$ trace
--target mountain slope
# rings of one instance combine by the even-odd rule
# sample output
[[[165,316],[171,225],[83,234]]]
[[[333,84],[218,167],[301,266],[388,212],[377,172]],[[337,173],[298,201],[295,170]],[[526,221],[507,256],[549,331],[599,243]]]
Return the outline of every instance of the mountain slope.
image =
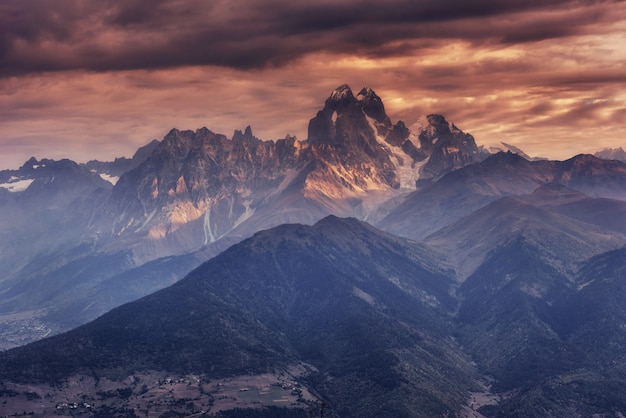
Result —
[[[452,282],[447,272],[435,266],[432,253],[421,246],[382,233],[355,220],[329,217],[312,226],[286,225],[261,233],[231,248],[194,271],[184,280],[169,288],[114,310],[95,321],[68,333],[3,353],[0,357],[2,379],[32,381],[64,378],[76,373],[104,375],[111,370],[135,371],[145,369],[204,374],[209,377],[262,373],[302,362],[311,363],[318,371],[303,381],[326,399],[339,416],[415,416],[419,408],[428,408],[428,416],[459,409],[474,378],[473,369],[455,345],[445,335],[449,313],[457,306],[448,291]]]
[[[482,155],[476,144],[472,135],[464,133],[452,123],[448,122],[442,115],[431,114],[412,127],[418,127],[416,134],[419,140],[421,147],[429,156],[428,160],[422,168],[419,183],[424,185],[440,179],[444,175],[455,170],[484,159],[488,155]]]
[[[237,224],[254,214],[254,204],[279,186],[288,171],[297,164],[300,145],[293,137],[275,142],[263,142],[253,136],[249,127],[244,134],[238,132],[230,140],[205,128],[194,132],[172,130],[143,164],[122,176],[114,188],[105,210],[105,216],[91,228],[96,231],[105,231],[113,222],[113,230],[122,242],[142,243],[147,254],[136,254],[139,260],[197,249],[222,237]]]
[[[522,236],[542,251],[538,253],[542,259],[564,274],[570,276],[579,268],[578,264],[597,254],[626,245],[626,236],[623,231],[626,220],[626,202],[608,199],[591,198],[560,185],[551,184],[539,188],[530,195],[515,197],[503,197],[442,228],[424,239],[425,243],[451,255],[455,261],[462,280],[473,272],[485,259],[489,253]]]
[[[626,164],[618,161],[605,161],[589,155],[579,155],[565,161],[529,161],[515,154],[509,153],[499,153],[480,162],[462,168],[452,172],[430,186],[413,192],[376,225],[389,232],[415,239],[421,239],[441,228],[466,216],[478,209],[503,196],[529,195],[540,186],[552,183],[558,183],[592,197],[626,200]]]
[[[452,172],[430,186],[412,193],[376,226],[393,233],[417,239],[421,239],[440,228],[465,216],[502,196],[511,195],[529,194],[549,178],[549,166],[542,162],[532,163],[512,153],[499,153],[481,162]]]
[[[499,384],[513,383],[517,388],[499,404],[481,408],[481,412],[488,416],[618,416],[626,410],[626,399],[623,388],[626,377],[626,359],[623,348],[626,341],[624,299],[626,295],[626,249],[619,249],[596,256],[583,265],[578,273],[576,286],[562,287],[560,297],[555,298],[555,293],[544,292],[544,296],[517,293],[517,300],[508,300],[509,306],[504,317],[492,317],[491,324],[481,325],[491,331],[480,334],[465,335],[473,340],[478,335],[485,345],[477,351],[482,359],[493,367],[496,376],[500,376]],[[493,301],[507,302],[491,293]],[[496,366],[494,359],[501,359],[504,363]],[[539,332],[531,332],[532,327],[539,328]],[[500,335],[493,335],[494,326]]]
[[[457,315],[459,326],[460,339],[477,361],[482,370],[495,378],[494,389],[504,391],[526,386],[574,364],[578,354],[573,347],[562,341],[554,329],[558,327],[549,307],[570,292],[571,285],[569,279],[560,273],[549,264],[542,260],[541,250],[521,236],[509,243],[493,251],[485,261],[458,289],[458,295],[464,300]]]
[[[115,184],[121,175],[137,167],[147,159],[157,147],[160,141],[155,139],[138,149],[131,158],[120,157],[111,162],[103,162],[96,160],[91,160],[84,164],[83,166],[113,184]]]
[[[624,248],[600,254],[581,264],[579,271],[564,275],[553,258],[573,256],[555,251],[547,256],[545,244],[533,234],[539,218],[551,213],[518,199],[505,198],[498,202],[518,214],[539,214],[490,250],[475,271],[459,285],[442,255],[420,244],[390,235],[354,219],[326,218],[312,226],[284,225],[257,234],[223,252],[169,288],[123,306],[75,330],[0,354],[0,387],[7,397],[29,397],[14,391],[22,387],[45,395],[50,381],[61,387],[81,381],[82,392],[71,392],[88,400],[116,399],[118,408],[140,400],[142,392],[136,383],[159,373],[210,382],[226,377],[239,383],[263,375],[293,374],[290,370],[301,369],[296,381],[309,393],[326,402],[328,416],[436,416],[459,414],[472,417],[467,401],[485,395],[500,400],[489,404],[472,404],[485,416],[585,416],[623,413],[626,409],[622,388],[626,380],[624,285],[626,254]],[[98,382],[109,388],[114,378],[122,391],[103,396]],[[555,227],[567,229],[578,223],[558,222]],[[491,378],[488,388],[480,384],[482,374]],[[568,203],[581,197],[567,191]]]
[[[3,273],[0,282],[9,277],[17,270],[42,253],[47,254],[69,248],[82,239],[88,219],[111,188],[111,184],[88,170],[69,160],[56,161],[45,159],[39,161],[32,158],[17,170],[6,170],[0,172],[0,199],[0,264]]]
[[[626,234],[626,201],[606,198],[593,198],[564,186],[556,183],[551,183],[537,189],[532,195],[525,196],[524,199],[532,204],[546,209],[552,212],[596,226],[604,230],[622,234]]]

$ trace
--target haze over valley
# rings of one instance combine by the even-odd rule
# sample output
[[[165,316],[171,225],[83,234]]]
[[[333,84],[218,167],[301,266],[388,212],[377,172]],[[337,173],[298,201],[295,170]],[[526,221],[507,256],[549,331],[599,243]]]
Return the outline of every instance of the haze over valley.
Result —
[[[310,119],[305,140],[290,136],[270,141],[258,139],[250,126],[227,136],[205,127],[189,130],[172,129],[160,140],[148,141],[130,158],[79,163],[66,159],[28,159],[17,169],[0,171],[0,272],[0,410],[4,415],[67,416],[364,417],[619,416],[625,414],[626,338],[626,166],[621,149],[599,149],[597,155],[579,154],[565,160],[532,159],[519,147],[505,143],[490,148],[441,114],[418,115],[411,125],[389,118],[383,100],[369,86],[355,91],[344,83],[333,90]]]

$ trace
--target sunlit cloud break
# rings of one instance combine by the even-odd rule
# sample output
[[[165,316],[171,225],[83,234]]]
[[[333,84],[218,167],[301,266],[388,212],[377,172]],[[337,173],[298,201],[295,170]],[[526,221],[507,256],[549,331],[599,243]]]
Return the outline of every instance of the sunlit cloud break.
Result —
[[[394,121],[401,119],[409,124],[426,113],[441,113],[483,144],[511,143],[534,155],[562,158],[607,147],[623,147],[626,134],[626,3],[622,1],[393,1],[375,4],[364,1],[303,2],[269,1],[165,1],[93,2],[77,0],[25,0],[0,3],[0,168],[16,167],[32,155],[55,158],[68,157],[81,161],[127,155],[153,138],[161,138],[170,128],[193,129],[204,126],[227,135],[250,124],[258,137],[273,140],[292,133],[305,140],[308,123],[333,88],[345,82],[357,89],[367,84],[377,91]]]

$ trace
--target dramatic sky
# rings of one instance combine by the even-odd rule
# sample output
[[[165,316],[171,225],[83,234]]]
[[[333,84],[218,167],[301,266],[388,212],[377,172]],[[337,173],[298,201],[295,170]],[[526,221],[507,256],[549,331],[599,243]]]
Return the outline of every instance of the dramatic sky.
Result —
[[[263,139],[279,139],[290,133],[306,140],[308,123],[334,88],[346,82],[356,91],[367,85],[380,95],[393,122],[402,120],[409,125],[423,114],[440,113],[477,139],[479,146],[506,142],[520,147],[529,154],[561,159],[607,147],[626,147],[626,1],[580,0],[314,0],[0,0],[0,168],[18,168],[28,157],[112,160],[116,156],[131,156],[136,149],[154,138],[161,139],[171,128],[194,129],[204,126],[227,135],[250,124],[255,135]]]

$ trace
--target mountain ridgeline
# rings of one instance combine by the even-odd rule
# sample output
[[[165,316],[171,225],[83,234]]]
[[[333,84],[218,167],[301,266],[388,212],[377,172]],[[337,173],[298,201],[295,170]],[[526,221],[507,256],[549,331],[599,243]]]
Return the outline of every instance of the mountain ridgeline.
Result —
[[[440,115],[427,115],[408,125],[388,118],[381,98],[367,87],[356,94],[345,84],[334,90],[308,126],[308,138],[265,141],[255,137],[250,126],[229,138],[204,128],[193,131],[172,130],[160,141],[152,141],[129,159],[81,164],[66,160],[28,160],[20,169],[0,171],[0,330],[2,343],[0,357],[0,409],[8,414],[29,413],[43,417],[55,413],[103,416],[281,416],[380,417],[617,416],[626,415],[626,327],[626,162],[581,154],[564,161],[528,160],[521,151],[489,154],[469,135]]]
[[[329,217],[312,226],[286,225],[260,233],[234,246],[192,272],[176,285],[114,310],[95,321],[68,333],[7,352],[2,357],[3,378],[19,380],[62,379],[76,373],[106,374],[108,370],[121,370],[127,374],[143,369],[166,370],[183,374],[197,373],[212,378],[241,374],[259,374],[301,363],[309,364],[313,371],[300,382],[320,393],[340,416],[408,416],[424,402],[440,414],[454,410],[472,384],[474,371],[468,360],[446,336],[448,314],[455,309],[455,302],[448,292],[453,280],[434,263],[432,253],[421,245],[385,234],[355,220]],[[456,376],[456,380],[448,383],[447,376]]]
[[[428,182],[465,165],[479,161],[481,155],[471,135],[464,134],[439,115],[428,116],[428,124],[415,136],[400,121],[394,126],[386,114],[381,99],[370,89],[365,88],[355,97],[349,87],[345,85],[336,89],[326,101],[323,109],[309,122],[308,140],[300,141],[293,137],[273,141],[262,141],[254,137],[249,126],[243,133],[237,130],[231,140],[204,128],[194,132],[172,130],[143,164],[122,177],[113,189],[102,228],[97,222],[89,227],[99,233],[113,223],[113,230],[121,239],[138,240],[145,254],[135,249],[138,259],[172,254],[173,250],[188,251],[230,236],[245,237],[257,230],[288,222],[312,223],[331,213],[343,216],[356,215],[355,207],[373,191],[389,193],[401,189],[415,189],[417,179]]]

